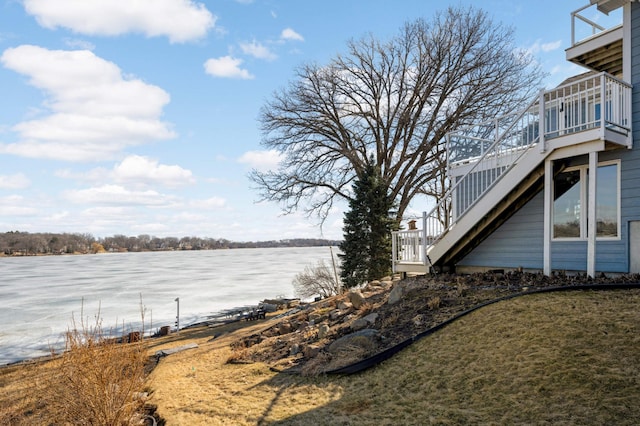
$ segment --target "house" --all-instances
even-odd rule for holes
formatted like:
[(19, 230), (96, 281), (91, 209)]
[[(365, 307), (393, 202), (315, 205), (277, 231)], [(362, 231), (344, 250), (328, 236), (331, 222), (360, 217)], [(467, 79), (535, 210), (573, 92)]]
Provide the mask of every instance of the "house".
[[(567, 80), (556, 88), (540, 92), (524, 110), (448, 134), (447, 164), (451, 187), (445, 197), (429, 212), (424, 212), (419, 228), (395, 232), (393, 236), (393, 269), (400, 273), (426, 273), (432, 268), (463, 273), (499, 269), (553, 272), (599, 274), (640, 273), (640, 3), (633, 0), (591, 0), (589, 4), (571, 14), (572, 44), (566, 51), (566, 59), (585, 67), (585, 73)], [(622, 24), (611, 28), (604, 28), (584, 17), (587, 12), (596, 9), (602, 13), (622, 10)], [(575, 40), (576, 23), (592, 27), (594, 34), (585, 39)]]

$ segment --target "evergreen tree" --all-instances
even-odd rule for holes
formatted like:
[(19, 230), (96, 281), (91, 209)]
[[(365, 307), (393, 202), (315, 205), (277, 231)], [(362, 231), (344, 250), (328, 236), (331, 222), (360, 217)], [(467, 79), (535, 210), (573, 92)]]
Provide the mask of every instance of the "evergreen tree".
[(391, 269), (391, 232), (394, 228), (394, 221), (392, 217), (393, 202), (387, 193), (387, 186), (383, 182), (379, 168), (373, 164), (373, 158), (362, 174), (353, 184), (353, 197), (349, 202), (349, 210), (345, 213), (343, 233), (345, 237), (340, 245), (341, 253), (341, 278), (345, 287), (350, 288), (381, 277), (388, 274)]

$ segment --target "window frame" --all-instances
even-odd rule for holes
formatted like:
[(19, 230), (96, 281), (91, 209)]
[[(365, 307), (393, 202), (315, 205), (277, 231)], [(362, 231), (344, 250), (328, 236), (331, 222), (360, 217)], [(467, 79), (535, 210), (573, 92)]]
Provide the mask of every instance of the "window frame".
[[(579, 191), (580, 195), (580, 237), (555, 237), (555, 203), (555, 178), (551, 190), (551, 195), (552, 199), (551, 208), (552, 227), (551, 234), (552, 241), (563, 242), (568, 242), (587, 241), (588, 233), (588, 197), (589, 187), (588, 183), (589, 176), (588, 172), (589, 168), (587, 164), (565, 168), (564, 172), (580, 171)], [(621, 160), (613, 160), (598, 162), (598, 168), (612, 165), (616, 165), (616, 178), (617, 236), (596, 236), (596, 241), (620, 241), (622, 237), (621, 234)]]

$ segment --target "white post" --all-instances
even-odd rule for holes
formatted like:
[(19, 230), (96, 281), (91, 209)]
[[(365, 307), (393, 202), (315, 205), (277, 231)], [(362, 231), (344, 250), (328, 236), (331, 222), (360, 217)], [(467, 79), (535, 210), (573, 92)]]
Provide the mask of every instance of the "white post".
[(551, 276), (551, 247), (552, 229), (553, 223), (552, 219), (553, 199), (553, 195), (552, 191), (553, 185), (553, 161), (548, 159), (545, 162), (544, 191), (544, 195), (543, 246), (543, 272), (545, 276)]
[(180, 308), (179, 297), (174, 300), (176, 303), (177, 301), (177, 307), (176, 324), (176, 328), (178, 334), (180, 330)]
[(587, 275), (593, 278), (595, 277), (596, 250), (597, 212), (597, 192), (596, 194), (597, 180), (598, 154), (597, 152), (589, 152), (589, 159), (588, 193), (587, 240)]
[(612, 99), (608, 99), (607, 92), (605, 74), (601, 72), (600, 81), (600, 85), (601, 93), (600, 97), (601, 107), (600, 133), (600, 137), (603, 141), (604, 139), (607, 121), (611, 119), (611, 116), (607, 114), (607, 104), (612, 111), (612, 107), (613, 109)]
[(422, 219), (422, 236), (423, 264), (428, 267), (428, 258), (427, 249), (428, 251), (427, 234), (427, 212), (423, 210)]
[(540, 152), (546, 152), (545, 129), (545, 92), (544, 88), (540, 90), (539, 99), (539, 131), (538, 129), (539, 136), (539, 140)]

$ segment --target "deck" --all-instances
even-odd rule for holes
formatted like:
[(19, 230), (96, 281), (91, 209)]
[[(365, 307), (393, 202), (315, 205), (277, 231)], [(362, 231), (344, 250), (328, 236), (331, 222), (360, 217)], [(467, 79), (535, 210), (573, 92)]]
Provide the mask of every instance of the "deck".
[(541, 92), (524, 110), (449, 134), (447, 140), (447, 167), (450, 189), (431, 211), (423, 213), (422, 228), (393, 232), (393, 272), (427, 273), (432, 265), (440, 264), (443, 257), (459, 244), (467, 243), (481, 233), (477, 226), (493, 212), (500, 212), (499, 203), (513, 203), (520, 194), (528, 189), (522, 182), (534, 182), (530, 177), (553, 151), (561, 148), (595, 143), (598, 150), (631, 147), (631, 85), (607, 73), (590, 73), (571, 79), (559, 87)]

